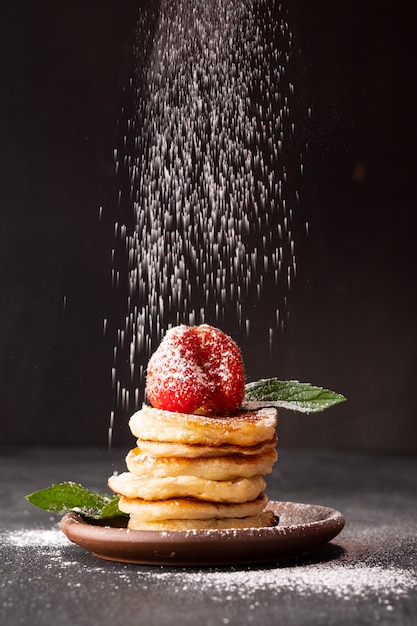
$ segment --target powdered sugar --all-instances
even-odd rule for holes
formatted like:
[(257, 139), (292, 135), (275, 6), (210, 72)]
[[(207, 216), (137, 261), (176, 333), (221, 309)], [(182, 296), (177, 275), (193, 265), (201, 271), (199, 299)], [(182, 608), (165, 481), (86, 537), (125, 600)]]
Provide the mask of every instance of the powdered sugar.
[(68, 581), (68, 586), (81, 587), (79, 576), (81, 571), (83, 576), (93, 574), (96, 581), (98, 575), (103, 581), (111, 578), (113, 589), (143, 591), (150, 594), (163, 589), (164, 597), (171, 598), (184, 593), (196, 602), (205, 598), (217, 604), (229, 604), (240, 601), (248, 602), (254, 609), (279, 597), (281, 602), (292, 602), (292, 598), (311, 598), (315, 596), (343, 602), (367, 599), (386, 611), (394, 610), (396, 603), (417, 592), (417, 577), (415, 571), (398, 566), (394, 561), (386, 567), (375, 555), (354, 553), (349, 547), (346, 553), (330, 561), (297, 563), (293, 562), (268, 566), (213, 568), (152, 567), (128, 566), (124, 564), (112, 564), (92, 558), (87, 560), (74, 558), (74, 549), (81, 556), (84, 552), (69, 542), (59, 529), (21, 529), (2, 533), (0, 537), (2, 545), (36, 552), (42, 559), (43, 567), (56, 571), (57, 578), (62, 579), (64, 569)]
[[(135, 411), (144, 399), (142, 382), (147, 360), (167, 328), (173, 325), (210, 323), (231, 327), (239, 343), (249, 335), (261, 336), (262, 346), (270, 349), (282, 330), (288, 313), (288, 295), (296, 274), (294, 215), (298, 205), (297, 182), (304, 150), (291, 111), (299, 107), (290, 73), (299, 56), (287, 19), (287, 12), (278, 0), (256, 2), (220, 0), (205, 2), (168, 0), (141, 8), (135, 48), (135, 71), (130, 83), (131, 100), (120, 119), (123, 142), (114, 155), (119, 187), (119, 204), (114, 219), (114, 247), (112, 251), (112, 280), (119, 302), (126, 298), (127, 310), (115, 333), (114, 362), (112, 372), (116, 405)], [(257, 328), (252, 315), (265, 293), (274, 304), (262, 309), (263, 323)], [(112, 332), (112, 318), (105, 322), (106, 332)]]
[(1, 542), (5, 545), (13, 546), (22, 548), (41, 547), (58, 547), (68, 545), (68, 540), (59, 529), (20, 529), (18, 530), (5, 532), (0, 534)]
[(318, 594), (324, 594), (343, 600), (366, 595), (392, 594), (396, 597), (403, 596), (417, 589), (417, 577), (410, 572), (395, 567), (385, 568), (381, 566), (334, 564), (325, 564), (302, 567), (298, 566), (263, 569), (232, 569), (213, 571), (183, 571), (178, 576), (168, 571), (157, 571), (144, 577), (147, 582), (158, 581), (170, 585), (179, 583), (190, 592), (197, 594), (224, 594), (237, 595), (242, 598), (255, 597), (261, 589), (274, 595), (285, 592), (294, 592), (298, 595), (308, 596)]
[[(212, 568), (191, 570), (183, 568), (152, 569), (134, 568), (128, 575), (122, 565), (120, 571), (113, 571), (112, 575), (130, 585), (137, 585), (140, 578), (142, 588), (147, 585), (162, 584), (167, 587), (167, 591), (179, 588), (186, 589), (197, 596), (209, 594), (214, 598), (220, 593), (247, 598), (255, 597), (261, 589), (275, 596), (281, 593), (295, 592), (299, 595), (308, 596), (322, 594), (343, 600), (370, 595), (391, 595), (398, 598), (417, 590), (417, 576), (411, 571), (394, 566), (385, 567), (380, 564), (364, 563), (346, 563), (344, 558), (333, 562), (260, 568), (236, 568), (218, 569)], [(21, 529), (0, 534), (2, 544), (22, 548), (60, 548), (70, 546), (69, 541), (59, 529)], [(98, 561), (88, 566), (95, 571), (106, 571), (106, 564), (101, 567)], [(57, 564), (56, 559), (52, 564)]]

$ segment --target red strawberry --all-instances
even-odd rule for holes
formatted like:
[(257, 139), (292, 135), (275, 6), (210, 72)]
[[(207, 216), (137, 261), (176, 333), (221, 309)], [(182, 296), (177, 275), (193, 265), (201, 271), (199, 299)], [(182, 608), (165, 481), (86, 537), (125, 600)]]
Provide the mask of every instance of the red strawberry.
[(150, 360), (148, 366), (146, 389), (148, 400), (155, 408), (186, 413), (200, 412), (218, 414), (232, 413), (238, 409), (244, 397), (245, 377), (243, 362), (239, 348), (233, 340), (219, 329), (204, 324), (199, 326), (189, 327), (183, 325), (170, 329)]

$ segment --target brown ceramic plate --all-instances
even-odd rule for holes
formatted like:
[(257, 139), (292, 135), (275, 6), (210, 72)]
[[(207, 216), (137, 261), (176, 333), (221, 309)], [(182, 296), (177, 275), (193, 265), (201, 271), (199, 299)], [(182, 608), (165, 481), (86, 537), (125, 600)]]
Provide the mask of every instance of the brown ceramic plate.
[(284, 502), (270, 502), (268, 506), (279, 518), (279, 525), (271, 528), (225, 530), (153, 531), (128, 530), (125, 526), (126, 518), (113, 521), (111, 526), (98, 524), (85, 519), (74, 513), (65, 514), (61, 522), (61, 529), (70, 540), (100, 558), (115, 561), (140, 564), (195, 566), (206, 565), (232, 565), (248, 563), (272, 563), (305, 555), (334, 538), (342, 529), (345, 522), (341, 513), (332, 509), (318, 505)]

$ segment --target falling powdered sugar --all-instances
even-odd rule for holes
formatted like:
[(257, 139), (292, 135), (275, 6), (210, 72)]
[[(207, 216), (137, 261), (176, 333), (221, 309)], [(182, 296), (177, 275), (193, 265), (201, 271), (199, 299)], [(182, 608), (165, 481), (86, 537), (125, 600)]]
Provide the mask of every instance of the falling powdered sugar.
[(286, 12), (279, 2), (211, 0), (202, 3), (195, 0), (165, 1), (140, 12), (135, 47), (135, 69), (129, 87), (131, 102), (127, 104), (120, 119), (123, 141), (114, 154), (119, 190), (119, 204), (114, 221), (114, 246), (112, 250), (112, 281), (118, 302), (127, 300), (126, 314), (116, 329), (111, 318), (105, 321), (105, 331), (115, 335), (112, 375), (116, 406), (130, 411), (138, 408), (143, 400), (143, 378), (148, 358), (171, 325), (208, 323), (232, 329), (239, 343), (254, 332), (254, 313), (262, 312), (263, 323), (258, 331), (269, 348), (282, 330), (288, 314), (287, 296), (296, 275), (295, 220), (298, 203), (297, 179), (303, 155), (292, 110), (298, 106), (291, 71), (298, 58)]

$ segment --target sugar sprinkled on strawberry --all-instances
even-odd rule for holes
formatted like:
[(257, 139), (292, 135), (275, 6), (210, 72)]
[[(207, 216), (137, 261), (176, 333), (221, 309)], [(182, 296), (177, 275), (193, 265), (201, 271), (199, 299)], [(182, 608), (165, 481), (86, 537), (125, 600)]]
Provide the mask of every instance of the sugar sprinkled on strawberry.
[(190, 327), (183, 325), (170, 329), (149, 361), (146, 386), (148, 400), (155, 408), (186, 413), (202, 412), (208, 414), (230, 414), (238, 409), (243, 399), (245, 387), (245, 376), (242, 356), (236, 343), (222, 331), (206, 324), (202, 325)]

